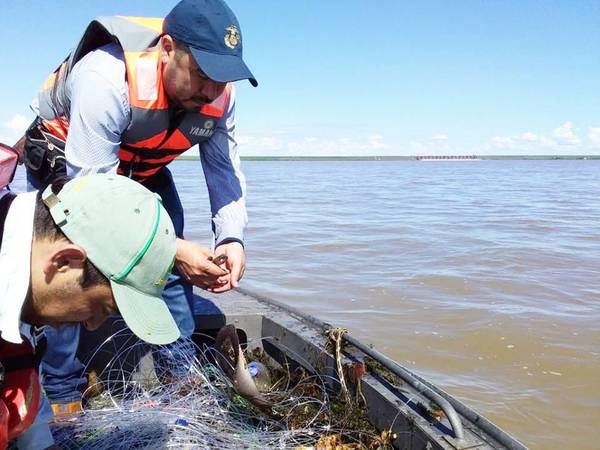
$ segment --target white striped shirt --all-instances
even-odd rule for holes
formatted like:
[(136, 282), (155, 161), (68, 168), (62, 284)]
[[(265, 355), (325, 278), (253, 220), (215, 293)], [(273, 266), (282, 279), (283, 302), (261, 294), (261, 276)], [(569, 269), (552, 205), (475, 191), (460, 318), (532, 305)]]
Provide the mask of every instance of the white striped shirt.
[[(70, 102), (69, 130), (65, 150), (68, 176), (79, 176), (93, 173), (116, 172), (119, 162), (118, 154), (121, 141), (121, 135), (130, 123), (131, 115), (123, 51), (117, 44), (108, 44), (85, 55), (73, 68), (67, 79)], [(219, 121), (214, 135), (199, 146), (202, 165), (207, 183), (212, 215), (215, 243), (232, 239), (242, 241), (247, 219), (245, 200), (246, 185), (244, 176), (240, 168), (240, 161), (235, 138), (235, 90), (232, 89), (228, 110)]]

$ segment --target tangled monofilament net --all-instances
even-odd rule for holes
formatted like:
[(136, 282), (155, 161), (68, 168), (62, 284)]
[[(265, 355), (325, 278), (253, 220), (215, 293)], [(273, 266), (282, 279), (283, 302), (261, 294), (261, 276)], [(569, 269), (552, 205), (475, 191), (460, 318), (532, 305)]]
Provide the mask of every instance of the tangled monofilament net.
[[(266, 397), (274, 405), (267, 414), (236, 394), (229, 379), (214, 363), (214, 349), (210, 347), (200, 348), (190, 340), (186, 346), (173, 346), (161, 352), (162, 364), (153, 364), (167, 369), (143, 367), (145, 362), (139, 363), (140, 356), (148, 352), (148, 346), (134, 339), (123, 339), (123, 330), (105, 340), (98, 352), (112, 351), (113, 355), (101, 376), (103, 392), (87, 404), (83, 412), (56, 419), (51, 427), (57, 443), (61, 448), (104, 449), (203, 448), (218, 449), (288, 449), (314, 446), (321, 435), (334, 433), (343, 434), (344, 430), (336, 430), (325, 381), (322, 377), (306, 375), (292, 386), (289, 379), (273, 380), (274, 385)], [(172, 376), (174, 365), (186, 368), (184, 376)], [(122, 339), (113, 339), (119, 334)]]

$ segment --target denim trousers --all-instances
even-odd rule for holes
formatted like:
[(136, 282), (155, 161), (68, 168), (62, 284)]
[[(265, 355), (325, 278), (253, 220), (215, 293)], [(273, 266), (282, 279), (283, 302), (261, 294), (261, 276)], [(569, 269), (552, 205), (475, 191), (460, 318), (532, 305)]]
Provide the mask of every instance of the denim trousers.
[[(67, 403), (80, 400), (87, 381), (84, 372), (86, 361), (81, 361), (77, 353), (80, 336), (80, 324), (64, 326), (58, 329), (46, 326), (47, 349), (42, 360), (41, 369), (44, 388), (51, 403)], [(186, 373), (187, 365), (173, 361), (173, 355), (181, 355), (181, 362), (190, 361), (189, 354), (195, 350), (185, 339), (193, 334), (195, 326), (192, 303), (193, 299), (192, 286), (181, 277), (175, 267), (168, 279), (164, 290), (163, 297), (180, 330), (182, 338), (178, 341), (167, 346), (151, 346), (155, 363), (177, 376)], [(183, 209), (170, 171), (166, 167), (143, 184), (150, 190), (161, 196), (163, 205), (173, 221), (177, 237), (183, 237), (184, 219)], [(46, 188), (28, 174), (27, 177), (29, 190)]]

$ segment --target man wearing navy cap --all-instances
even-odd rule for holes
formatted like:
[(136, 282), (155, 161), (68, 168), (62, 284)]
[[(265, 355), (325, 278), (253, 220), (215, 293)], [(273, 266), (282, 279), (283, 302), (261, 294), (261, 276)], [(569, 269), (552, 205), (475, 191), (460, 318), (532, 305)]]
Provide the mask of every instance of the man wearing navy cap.
[[(78, 176), (96, 172), (115, 172), (132, 178), (160, 195), (174, 223), (178, 238), (176, 268), (167, 283), (164, 296), (183, 336), (189, 336), (195, 327), (191, 308), (192, 284), (216, 292), (223, 292), (237, 287), (245, 268), (243, 235), (247, 220), (245, 204), (245, 180), (241, 170), (235, 135), (235, 92), (232, 81), (248, 79), (253, 86), (258, 84), (242, 58), (242, 33), (235, 15), (222, 0), (183, 0), (164, 18), (126, 17), (100, 17), (90, 23), (74, 51), (48, 79), (38, 95), (37, 117), (24, 136), (24, 160), (30, 185), (39, 190), (62, 174)], [(183, 210), (167, 164), (197, 143), (211, 204), (214, 251), (183, 239)], [(71, 411), (80, 398), (82, 364), (74, 357), (79, 335), (78, 328), (70, 327), (48, 337), (62, 342), (61, 351), (47, 355), (44, 365), (46, 389), (56, 411)], [(227, 255), (226, 262), (219, 266), (212, 262), (217, 255)]]

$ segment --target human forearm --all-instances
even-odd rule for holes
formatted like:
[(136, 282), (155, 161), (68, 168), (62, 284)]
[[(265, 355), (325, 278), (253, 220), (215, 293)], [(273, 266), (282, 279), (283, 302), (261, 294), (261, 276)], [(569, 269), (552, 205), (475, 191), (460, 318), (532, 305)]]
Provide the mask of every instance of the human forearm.
[(243, 243), (245, 227), (247, 223), (247, 217), (245, 201), (246, 189), (245, 177), (241, 169), (240, 157), (235, 136), (235, 89), (232, 88), (226, 114), (218, 121), (216, 131), (210, 139), (200, 145), (200, 155), (209, 195), (215, 240), (215, 244), (219, 245), (224, 242), (235, 240)]

